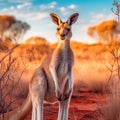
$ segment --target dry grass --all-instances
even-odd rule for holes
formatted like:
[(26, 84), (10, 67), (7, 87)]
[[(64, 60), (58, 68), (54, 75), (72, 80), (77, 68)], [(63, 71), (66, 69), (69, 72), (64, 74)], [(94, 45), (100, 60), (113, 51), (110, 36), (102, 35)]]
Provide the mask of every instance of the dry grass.
[(120, 96), (114, 96), (116, 97), (112, 97), (111, 100), (110, 100), (108, 105), (104, 105), (100, 110), (100, 120), (120, 120)]
[(99, 92), (103, 93), (105, 92), (105, 88), (107, 84), (110, 74), (110, 73), (107, 69), (103, 63), (96, 61), (92, 61), (93, 60), (89, 61), (80, 61), (77, 63), (76, 64), (77, 68), (75, 67), (74, 73), (75, 77), (75, 85), (80, 85), (80, 86), (84, 85), (85, 86), (91, 91), (95, 92)]

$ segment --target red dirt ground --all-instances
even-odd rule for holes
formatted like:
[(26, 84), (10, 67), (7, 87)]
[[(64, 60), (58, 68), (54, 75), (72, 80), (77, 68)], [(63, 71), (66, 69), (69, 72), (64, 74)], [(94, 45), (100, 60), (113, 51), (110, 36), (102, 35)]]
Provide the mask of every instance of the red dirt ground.
[[(91, 92), (86, 90), (84, 90), (80, 91), (74, 92), (71, 100), (69, 112), (69, 120), (98, 120), (96, 112), (97, 111), (99, 106), (100, 106), (100, 103), (104, 103), (106, 99), (106, 96), (104, 94), (96, 93)], [(57, 119), (58, 109), (58, 105), (57, 103), (53, 105), (48, 104), (44, 104), (44, 120), (55, 120)], [(23, 120), (31, 120), (31, 110), (25, 117)], [(25, 100), (21, 100), (20, 102), (19, 100), (19, 105), (23, 103), (22, 102)], [(95, 117), (96, 115), (96, 119)]]

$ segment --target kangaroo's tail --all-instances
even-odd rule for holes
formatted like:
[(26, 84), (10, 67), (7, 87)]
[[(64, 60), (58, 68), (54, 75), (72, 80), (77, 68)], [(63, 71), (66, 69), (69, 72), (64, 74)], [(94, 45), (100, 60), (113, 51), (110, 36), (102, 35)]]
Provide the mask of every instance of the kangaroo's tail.
[[(21, 106), (10, 112), (4, 114), (4, 116), (3, 115), (0, 115), (0, 120), (21, 120), (24, 116), (28, 113), (32, 106), (32, 103), (30, 98), (30, 94), (28, 92), (28, 95), (25, 101)], [(4, 117), (4, 119), (2, 118)]]

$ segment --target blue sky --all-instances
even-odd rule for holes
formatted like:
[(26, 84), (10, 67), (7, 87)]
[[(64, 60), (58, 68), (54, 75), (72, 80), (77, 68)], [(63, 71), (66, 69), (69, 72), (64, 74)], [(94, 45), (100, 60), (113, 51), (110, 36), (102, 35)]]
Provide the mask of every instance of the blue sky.
[(92, 25), (98, 24), (100, 22), (104, 20), (112, 19), (116, 19), (116, 17), (111, 11), (113, 0), (67, 0), (21, 0), (0, 0), (0, 13), (3, 14), (10, 14), (16, 17), (16, 19), (24, 21), (28, 23), (31, 27), (31, 28), (26, 34), (24, 38), (25, 39), (26, 39), (32, 36), (40, 36), (45, 38), (50, 42), (56, 42), (56, 38), (55, 33), (56, 27), (52, 22), (49, 15), (51, 12), (54, 13), (58, 14), (63, 21), (67, 20), (67, 19), (72, 13), (77, 12), (79, 13), (79, 18), (77, 22), (72, 28), (73, 30), (73, 35), (72, 39), (80, 42), (89, 43), (94, 43), (95, 41), (94, 39), (90, 38), (87, 34), (87, 28)]

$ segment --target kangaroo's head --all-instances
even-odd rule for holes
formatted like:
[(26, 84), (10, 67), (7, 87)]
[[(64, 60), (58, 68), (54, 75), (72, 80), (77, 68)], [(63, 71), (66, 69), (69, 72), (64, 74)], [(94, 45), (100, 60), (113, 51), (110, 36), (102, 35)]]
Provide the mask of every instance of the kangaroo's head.
[(62, 22), (62, 21), (59, 17), (59, 16), (53, 13), (50, 14), (52, 20), (57, 26), (57, 30), (56, 35), (59, 40), (69, 40), (72, 36), (71, 28), (72, 24), (74, 24), (77, 20), (79, 14), (77, 13), (72, 14), (68, 19), (66, 22)]

